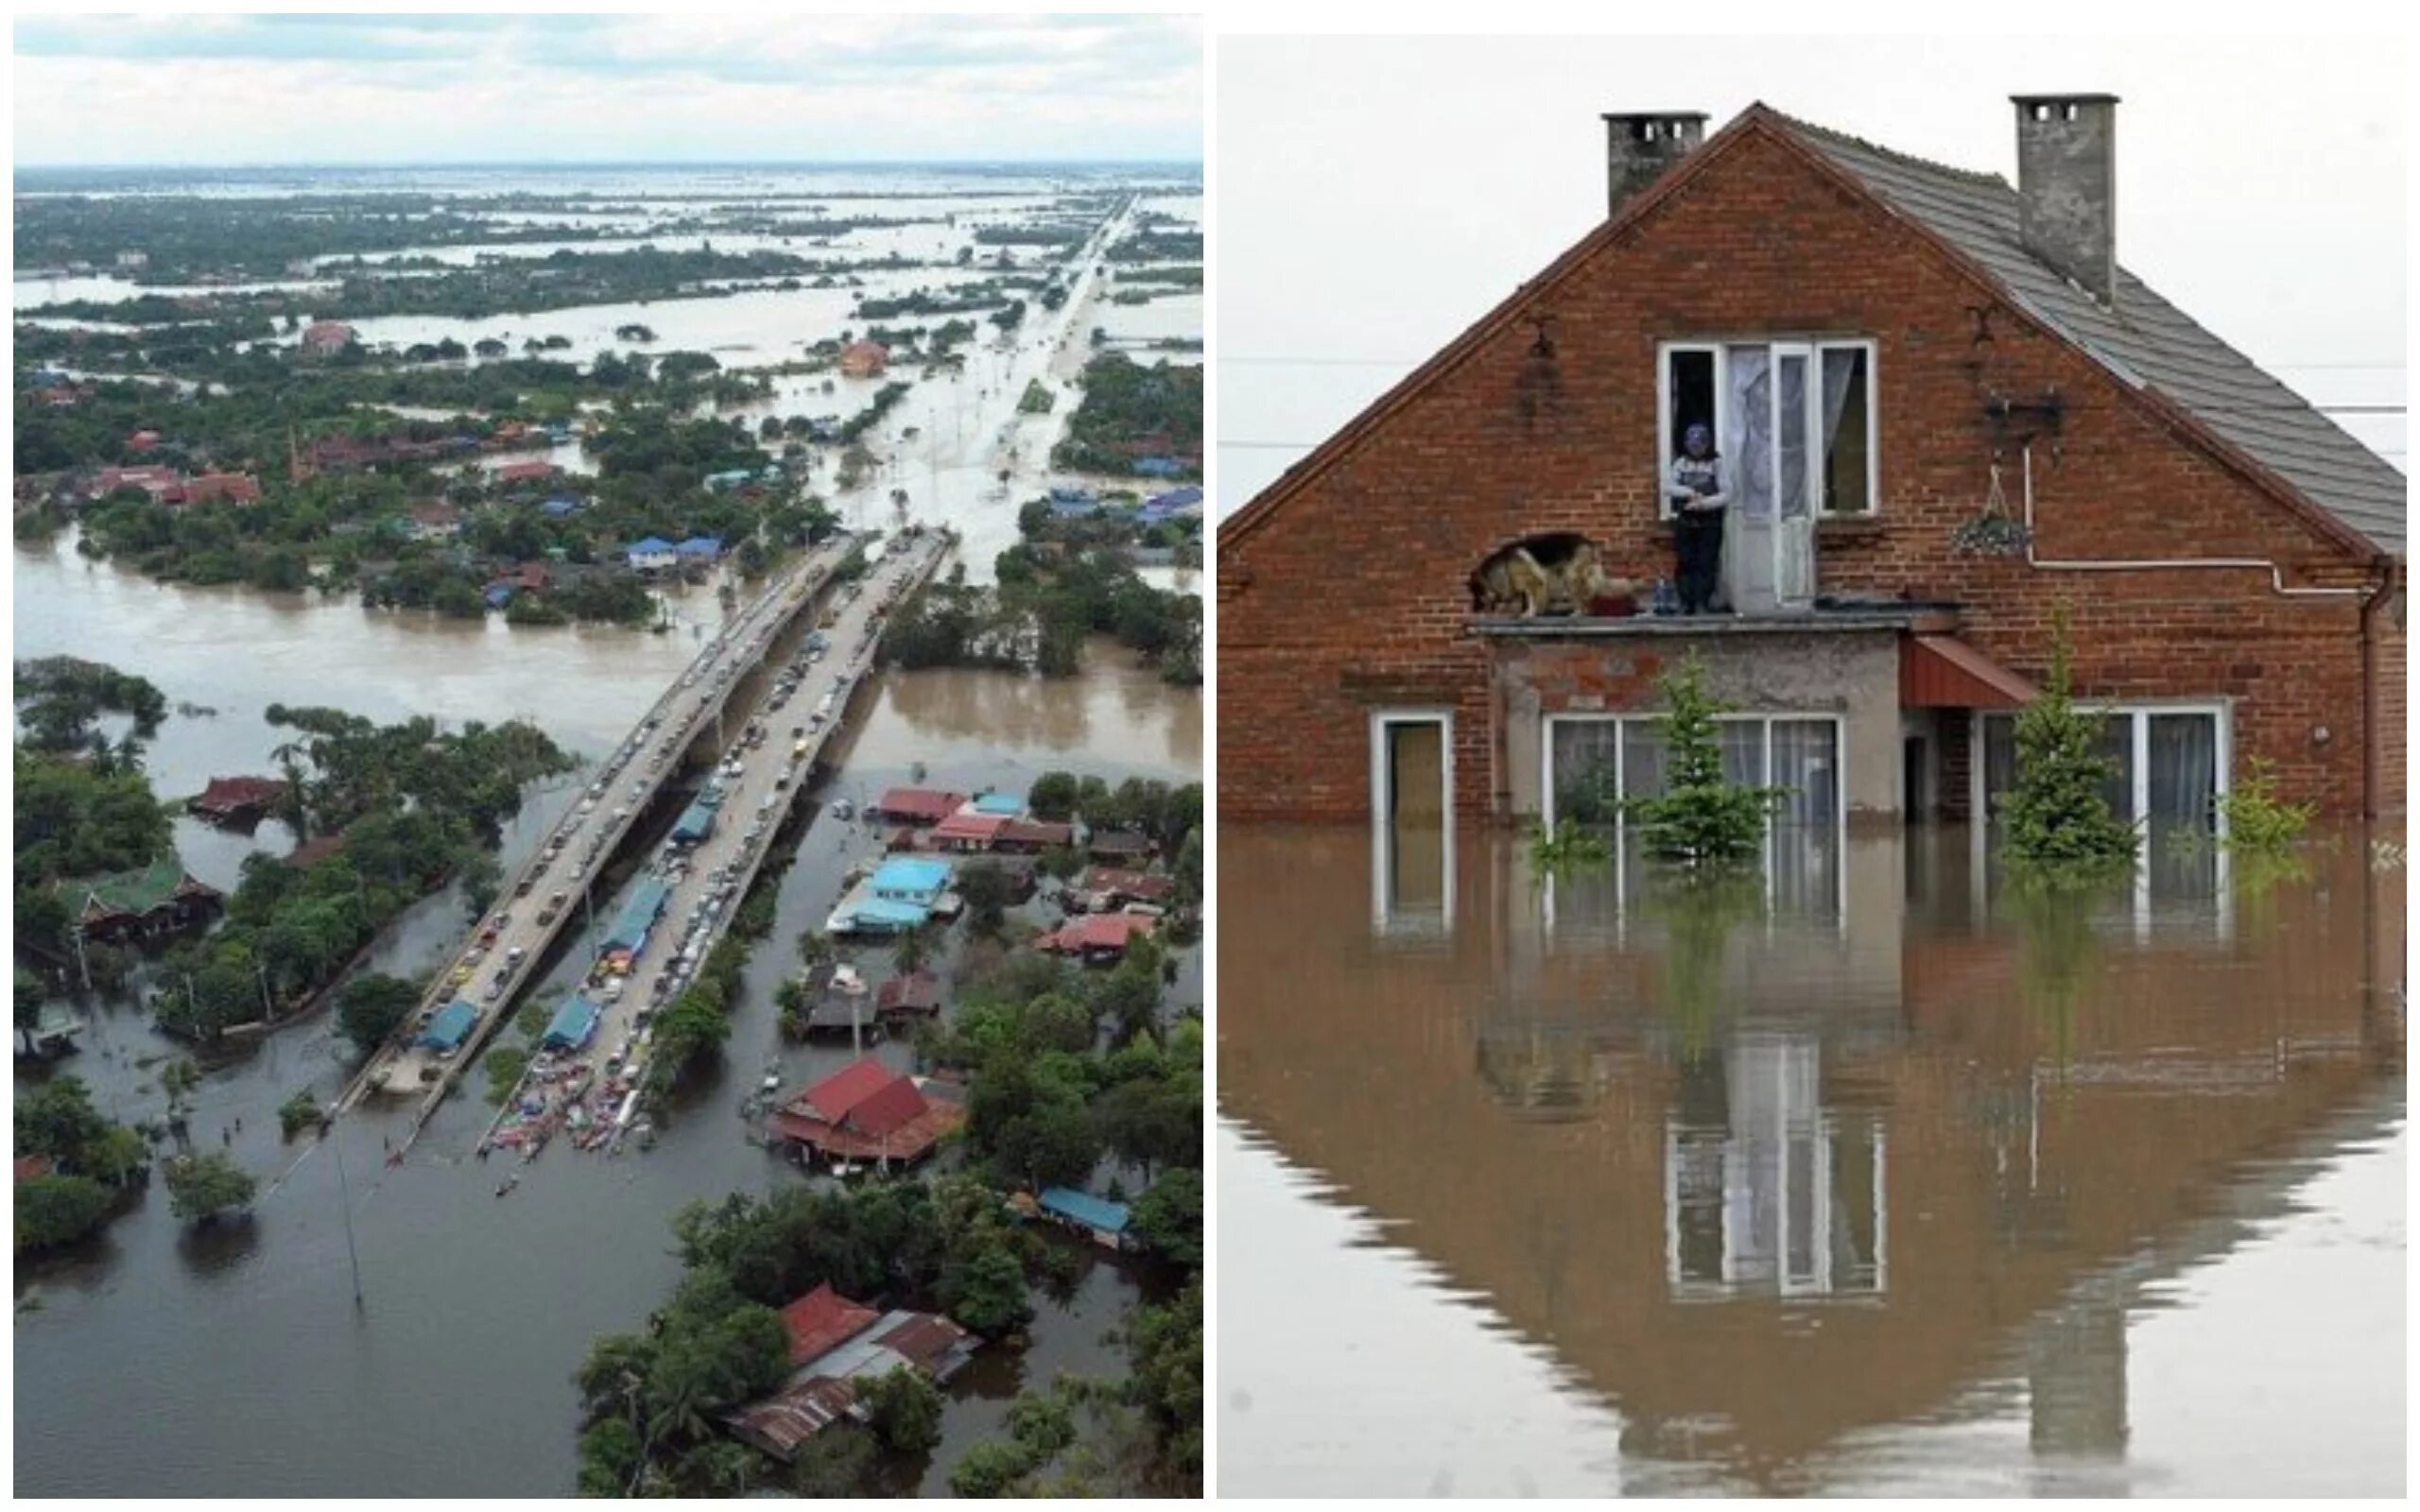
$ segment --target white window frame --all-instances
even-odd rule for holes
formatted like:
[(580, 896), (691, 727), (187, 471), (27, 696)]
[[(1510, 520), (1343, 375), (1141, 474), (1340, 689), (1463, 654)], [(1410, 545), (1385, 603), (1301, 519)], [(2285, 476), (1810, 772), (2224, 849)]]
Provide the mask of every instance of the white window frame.
[[(1769, 783), (1772, 767), (1772, 722), (1823, 722), (1832, 726), (1837, 770), (1833, 837), (1841, 861), (1834, 902), (1840, 929), (1845, 934), (1847, 867), (1846, 816), (1848, 797), (1845, 715), (1820, 711), (1742, 710), (1715, 715), (1717, 724), (1754, 722), (1762, 724), (1762, 769)], [(1541, 816), (1549, 833), (1556, 825), (1555, 730), (1560, 723), (1661, 723), (1668, 716), (1661, 713), (1573, 711), (1544, 714), (1540, 753)], [(1769, 815), (1765, 824), (1761, 864), (1768, 914), (1774, 903), (1775, 886), (1772, 838), (1776, 820)], [(1614, 840), (1616, 900), (1624, 896), (1626, 818), (1616, 818)], [(1626, 747), (1617, 730), (1614, 746), (1616, 791), (1626, 791)], [(1552, 877), (1547, 878), (1547, 924), (1552, 928)]]
[(1441, 727), (1443, 791), (1442, 818), (1443, 855), (1442, 928), (1452, 929), (1456, 872), (1454, 849), (1456, 833), (1454, 712), (1447, 706), (1373, 709), (1370, 713), (1371, 763), (1370, 772), (1373, 918), (1382, 934), (1408, 927), (1417, 930), (1436, 927), (1440, 921), (1426, 916), (1399, 919), (1388, 884), (1392, 871), (1393, 841), (1392, 816), (1393, 795), (1389, 761), (1392, 728), (1400, 725), (1434, 724)]
[[(1671, 359), (1677, 353), (1707, 353), (1713, 356), (1717, 445), (1730, 430), (1727, 352), (1734, 345), (1811, 349), (1809, 401), (1814, 416), (1821, 415), (1823, 355), (1831, 350), (1861, 351), (1866, 360), (1868, 399), (1866, 411), (1867, 504), (1862, 510), (1828, 510), (1820, 496), (1808, 502), (1811, 520), (1874, 518), (1881, 512), (1880, 478), (1878, 341), (1872, 337), (1791, 337), (1759, 335), (1731, 338), (1694, 338), (1659, 341), (1657, 351), (1654, 455), (1657, 518), (1669, 521), (1674, 513), (1666, 488), (1671, 458)], [(1810, 426), (1809, 487), (1825, 472), (1821, 425)]]

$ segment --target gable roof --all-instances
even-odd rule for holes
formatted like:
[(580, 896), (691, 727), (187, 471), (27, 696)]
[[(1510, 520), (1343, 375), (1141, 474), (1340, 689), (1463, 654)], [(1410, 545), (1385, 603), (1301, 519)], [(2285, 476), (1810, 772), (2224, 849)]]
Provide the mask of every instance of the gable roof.
[(2016, 192), (1998, 177), (1925, 163), (1788, 116), (1759, 102), (1750, 107), (1331, 436), (1224, 522), (1218, 534), (1229, 550), (1266, 522), (1284, 502), (1340, 461), (1391, 416), (1516, 321), (1534, 301), (1576, 272), (1743, 141), (1779, 141), (1851, 190), (1862, 192), (1988, 286), (2007, 296), (2021, 317), (2074, 346), (2192, 439), (2353, 554), (2403, 553), (2405, 478), (2305, 401), (2187, 318), (2120, 267), (2115, 315), (2026, 251), (2016, 235)]
[(1980, 266), (2026, 311), (2131, 385), (2149, 387), (2173, 401), (2200, 422), (2385, 552), (2401, 553), (2405, 541), (2406, 478), (2334, 421), (2119, 266), (2114, 308), (2106, 307), (2023, 248), (2017, 191), (2001, 178), (1924, 162), (1760, 107), (1904, 215), (1920, 223)]
[(899, 1131), (926, 1111), (926, 1101), (912, 1078), (903, 1073), (860, 1101), (841, 1122), (851, 1131), (868, 1139), (880, 1139)]
[(838, 1294), (827, 1281), (784, 1307), (780, 1313), (789, 1338), (789, 1362), (794, 1366), (804, 1365), (827, 1352), (876, 1322), (880, 1314), (873, 1309)]
[(813, 1084), (786, 1106), (786, 1111), (837, 1125), (866, 1099), (889, 1084), (898, 1074), (870, 1055)]

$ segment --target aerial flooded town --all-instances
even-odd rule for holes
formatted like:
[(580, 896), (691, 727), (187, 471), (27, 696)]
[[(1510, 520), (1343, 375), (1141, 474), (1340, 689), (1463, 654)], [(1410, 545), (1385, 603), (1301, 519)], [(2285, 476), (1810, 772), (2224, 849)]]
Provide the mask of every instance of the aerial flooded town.
[[(201, 138), (88, 164), (19, 150), (14, 212), (16, 1490), (30, 1495), (1195, 1495), (1202, 1488), (1202, 207), (1198, 30), (1186, 22), (990, 23), (953, 42), (958, 66), (1020, 82), (1095, 43), (1138, 73), (1111, 86), (1079, 67), (1053, 93), (1107, 92), (1019, 151), (994, 100), (945, 147), (852, 127), (675, 149), (467, 153), (446, 129), (263, 153)], [(801, 60), (779, 96), (816, 122), (849, 116), (886, 57), (942, 40), (908, 17), (882, 39), (786, 22), (748, 44)], [(328, 67), (372, 76), (420, 45), (410, 22), (323, 19)], [(111, 58), (114, 35), (64, 24), (18, 33), (20, 63)], [(235, 27), (157, 67), (248, 70), (289, 46)], [(475, 17), (525, 76), (575, 85), (531, 28)], [(668, 18), (617, 18), (632, 47), (667, 47)], [(815, 103), (825, 58), (844, 104)], [(734, 59), (700, 40), (700, 78)]]

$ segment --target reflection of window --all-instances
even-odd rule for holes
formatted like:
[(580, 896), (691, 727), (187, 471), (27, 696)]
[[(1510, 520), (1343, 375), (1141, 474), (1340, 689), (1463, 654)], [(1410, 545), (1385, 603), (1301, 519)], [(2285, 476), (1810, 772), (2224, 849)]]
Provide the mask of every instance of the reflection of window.
[[(1824, 514), (1874, 513), (1878, 501), (1878, 411), (1874, 387), (1875, 342), (1861, 338), (1795, 343), (1668, 343), (1663, 347), (1658, 421), (1664, 448), (1657, 460), (1661, 513), (1671, 513), (1660, 473), (1680, 452), (1688, 426), (1707, 424), (1729, 466), (1730, 485), (1743, 512), (1762, 517), (1772, 512), (1777, 490), (1787, 494), (1785, 514), (1805, 504)], [(1811, 382), (1800, 377), (1810, 355), (1817, 368)], [(1784, 377), (1778, 394), (1772, 377), (1778, 370)]]
[(1667, 1126), (1666, 1173), (1668, 1281), (1677, 1297), (1698, 1300), (1749, 1295), (1835, 1297), (1880, 1295), (1887, 1282), (1887, 1210), (1884, 1141), (1878, 1121), (1867, 1115), (1837, 1116), (1822, 1107), (1820, 1045), (1810, 1040), (1743, 1043), (1684, 1069), (1682, 1091)]

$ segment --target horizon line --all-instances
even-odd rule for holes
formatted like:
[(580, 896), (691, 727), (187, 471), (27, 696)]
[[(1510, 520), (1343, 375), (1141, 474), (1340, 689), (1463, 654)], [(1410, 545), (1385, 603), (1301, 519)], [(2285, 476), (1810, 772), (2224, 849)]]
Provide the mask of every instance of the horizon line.
[(479, 167), (497, 168), (731, 167), (942, 167), (1148, 166), (1201, 168), (1202, 159), (1079, 157), (985, 158), (946, 156), (877, 158), (700, 158), (376, 160), (354, 162), (291, 162), (255, 161), (218, 163), (126, 162), (13, 162), (11, 171), (151, 171), (155, 172), (235, 171), (307, 171)]

